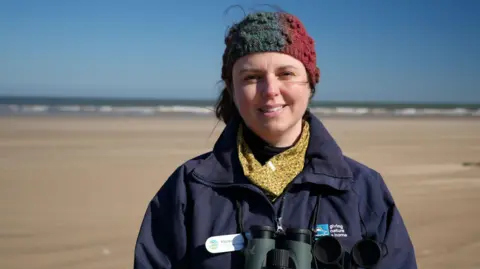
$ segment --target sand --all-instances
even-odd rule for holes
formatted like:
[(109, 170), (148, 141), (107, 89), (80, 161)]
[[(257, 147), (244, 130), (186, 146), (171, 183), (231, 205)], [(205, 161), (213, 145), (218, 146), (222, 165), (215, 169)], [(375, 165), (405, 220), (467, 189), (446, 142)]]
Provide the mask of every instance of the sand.
[[(131, 268), (135, 240), (147, 203), (172, 171), (185, 160), (209, 150), (223, 127), (222, 123), (215, 128), (216, 120), (205, 117), (132, 118), (70, 117), (0, 117), (0, 268), (59, 269)], [(324, 122), (344, 150), (346, 154), (374, 168), (382, 173), (403, 215), (416, 249), (419, 268), (428, 269), (453, 268), (457, 269), (480, 268), (480, 170), (480, 166), (462, 166), (463, 162), (480, 162), (480, 121), (469, 119), (351, 119), (325, 118)]]

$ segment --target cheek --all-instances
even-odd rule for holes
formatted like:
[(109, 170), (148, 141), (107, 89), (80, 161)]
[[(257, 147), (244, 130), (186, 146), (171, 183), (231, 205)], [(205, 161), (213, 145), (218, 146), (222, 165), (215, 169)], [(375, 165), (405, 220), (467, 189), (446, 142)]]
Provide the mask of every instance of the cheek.
[(238, 109), (243, 111), (251, 109), (254, 106), (255, 92), (245, 87), (237, 88), (234, 92), (234, 99)]
[(309, 101), (310, 95), (310, 89), (301, 88), (293, 91), (290, 91), (282, 96), (290, 102), (294, 103), (296, 107), (302, 107), (307, 106)]

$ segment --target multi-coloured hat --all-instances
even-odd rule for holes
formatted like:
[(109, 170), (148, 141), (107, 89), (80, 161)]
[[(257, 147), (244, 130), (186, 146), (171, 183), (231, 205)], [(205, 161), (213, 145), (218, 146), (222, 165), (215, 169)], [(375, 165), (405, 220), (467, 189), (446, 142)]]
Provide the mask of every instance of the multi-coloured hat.
[(282, 12), (260, 12), (247, 15), (241, 22), (232, 26), (225, 40), (226, 47), (223, 55), (222, 78), (224, 81), (231, 82), (233, 64), (241, 57), (251, 53), (264, 52), (279, 52), (287, 54), (301, 61), (304, 65), (310, 78), (311, 82), (315, 84), (319, 82), (320, 75), (320, 71), (316, 63), (316, 54), (314, 40), (310, 37), (301, 21), (296, 16)]

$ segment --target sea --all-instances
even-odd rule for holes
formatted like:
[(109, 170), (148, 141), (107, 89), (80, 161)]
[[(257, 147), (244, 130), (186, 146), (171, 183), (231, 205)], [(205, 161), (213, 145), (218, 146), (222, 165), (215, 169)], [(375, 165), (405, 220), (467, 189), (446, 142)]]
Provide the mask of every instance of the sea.
[[(0, 116), (23, 115), (75, 115), (120, 116), (145, 116), (182, 115), (213, 116), (215, 100), (161, 99), (108, 98), (52, 97), (20, 96), (0, 96)], [(430, 103), (398, 103), (376, 102), (342, 102), (312, 101), (309, 106), (310, 111), (320, 116), (348, 116), (359, 117), (363, 116), (382, 117), (466, 117), (480, 119), (480, 104)]]

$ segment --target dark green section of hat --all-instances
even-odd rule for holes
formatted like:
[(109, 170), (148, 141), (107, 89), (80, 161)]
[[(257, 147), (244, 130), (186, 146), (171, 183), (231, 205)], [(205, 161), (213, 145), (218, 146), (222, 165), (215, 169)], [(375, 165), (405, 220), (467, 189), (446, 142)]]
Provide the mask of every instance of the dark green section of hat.
[(227, 38), (227, 42), (231, 42), (230, 60), (237, 59), (249, 53), (275, 51), (281, 52), (286, 44), (287, 33), (281, 24), (279, 18), (279, 13), (262, 12), (260, 13), (249, 14), (241, 23), (234, 25), (231, 29)]

